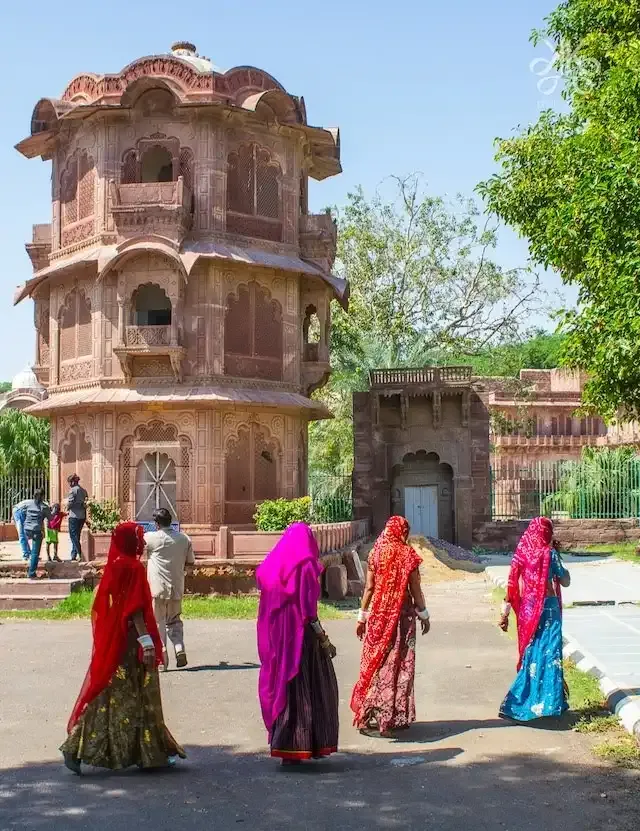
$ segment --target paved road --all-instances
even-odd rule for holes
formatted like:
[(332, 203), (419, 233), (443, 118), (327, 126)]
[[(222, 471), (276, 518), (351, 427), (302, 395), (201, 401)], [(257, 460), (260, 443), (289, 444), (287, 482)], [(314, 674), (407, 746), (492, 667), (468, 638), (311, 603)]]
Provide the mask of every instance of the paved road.
[(351, 728), (347, 701), (357, 672), (359, 648), (353, 634), (353, 621), (328, 622), (328, 628), (340, 651), (336, 664), (341, 686), (341, 755), (288, 772), (264, 756), (265, 740), (255, 695), (257, 675), (254, 628), (250, 622), (189, 621), (187, 627), (192, 671), (170, 672), (162, 679), (166, 721), (190, 755), (180, 770), (159, 774), (90, 772), (78, 780), (60, 766), (57, 750), (67, 717), (83, 676), (90, 646), (88, 622), (6, 622), (0, 626), (0, 831), (125, 831), (162, 831), (249, 828), (254, 831), (270, 829), (410, 829), (437, 828), (444, 831), (636, 831), (640, 826), (639, 775), (615, 770), (598, 762), (590, 751), (590, 738), (565, 729), (534, 729), (510, 725), (495, 718), (499, 703), (513, 677), (516, 646), (495, 627), (495, 611), (487, 605), (485, 583), (480, 579), (430, 590), (433, 632), (420, 642), (416, 683), (419, 724), (395, 742), (364, 738)]
[[(563, 591), (564, 600), (567, 605), (579, 603), (640, 603), (640, 564), (601, 558), (586, 563), (583, 558), (567, 557), (564, 562), (571, 571), (572, 585)], [(509, 558), (503, 558), (504, 565), (488, 565), (486, 571), (491, 580), (506, 582), (509, 570)], [(497, 563), (496, 558), (492, 558), (491, 563)]]
[(640, 608), (636, 606), (619, 606), (615, 607), (581, 608), (567, 609), (564, 618), (564, 635), (575, 640), (594, 657), (601, 667), (606, 667), (608, 676), (623, 687), (640, 689)]

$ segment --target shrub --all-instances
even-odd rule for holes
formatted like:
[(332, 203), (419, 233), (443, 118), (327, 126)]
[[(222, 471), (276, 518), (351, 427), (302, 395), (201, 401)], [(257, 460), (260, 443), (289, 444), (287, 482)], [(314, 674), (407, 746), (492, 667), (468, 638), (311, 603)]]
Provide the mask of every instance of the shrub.
[(311, 499), (307, 497), (290, 500), (284, 499), (268, 500), (259, 504), (254, 519), (258, 531), (283, 531), (294, 522), (309, 522), (311, 515)]
[(117, 504), (116, 500), (112, 499), (103, 501), (90, 499), (87, 504), (89, 519), (89, 524), (92, 531), (99, 532), (111, 532), (121, 520), (120, 510)]

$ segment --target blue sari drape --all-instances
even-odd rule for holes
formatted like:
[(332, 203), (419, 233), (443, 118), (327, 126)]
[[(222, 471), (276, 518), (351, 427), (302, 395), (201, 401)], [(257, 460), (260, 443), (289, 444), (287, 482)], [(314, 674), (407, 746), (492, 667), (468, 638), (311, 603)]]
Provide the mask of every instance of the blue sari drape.
[[(562, 657), (562, 620), (560, 604), (557, 597), (547, 597), (534, 638), (525, 651), (521, 668), (504, 700), (500, 709), (500, 715), (521, 722), (531, 721), (538, 718), (562, 715), (568, 708), (564, 684)], [(551, 554), (550, 577), (562, 578), (567, 573), (555, 549)]]

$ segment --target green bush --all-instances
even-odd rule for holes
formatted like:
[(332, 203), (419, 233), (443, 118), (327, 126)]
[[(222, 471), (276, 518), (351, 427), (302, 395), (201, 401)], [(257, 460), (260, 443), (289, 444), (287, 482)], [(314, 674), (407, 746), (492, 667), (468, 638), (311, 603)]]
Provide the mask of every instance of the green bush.
[(111, 532), (121, 520), (120, 510), (115, 499), (101, 501), (93, 499), (89, 499), (87, 503), (89, 523), (91, 530), (100, 533)]
[(295, 522), (309, 522), (311, 517), (311, 500), (309, 496), (291, 500), (284, 499), (268, 500), (259, 504), (254, 519), (258, 531), (282, 531)]

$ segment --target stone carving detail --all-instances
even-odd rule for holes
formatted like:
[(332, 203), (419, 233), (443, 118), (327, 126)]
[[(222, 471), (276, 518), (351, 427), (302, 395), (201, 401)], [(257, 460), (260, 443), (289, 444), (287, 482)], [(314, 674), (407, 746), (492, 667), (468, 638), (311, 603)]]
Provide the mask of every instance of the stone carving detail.
[(77, 362), (70, 364), (60, 366), (60, 383), (62, 384), (88, 380), (93, 376), (93, 363), (90, 359), (89, 361)]

